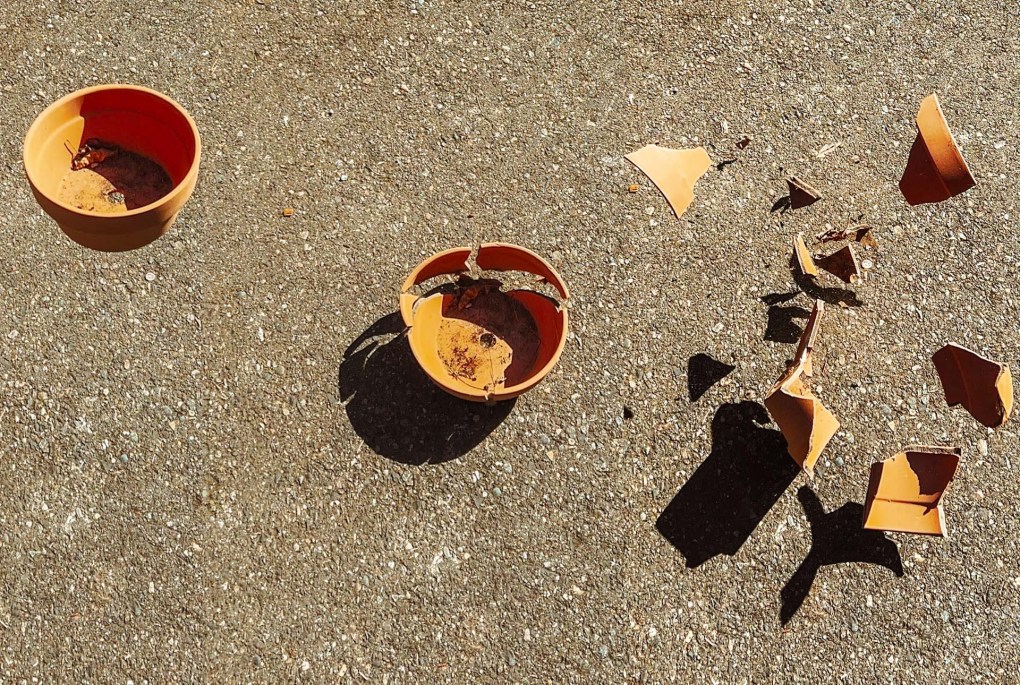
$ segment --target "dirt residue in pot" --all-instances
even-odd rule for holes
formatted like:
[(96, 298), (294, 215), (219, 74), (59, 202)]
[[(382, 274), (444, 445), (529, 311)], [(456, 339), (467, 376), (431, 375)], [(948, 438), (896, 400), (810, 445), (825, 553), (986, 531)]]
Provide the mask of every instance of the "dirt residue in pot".
[(110, 214), (122, 213), (155, 202), (173, 190), (173, 182), (162, 166), (145, 156), (96, 139), (90, 139), (80, 148), (71, 161), (70, 168), (63, 179), (57, 196), (59, 201), (82, 210)]
[(500, 290), (501, 282), (490, 279), (478, 280), (462, 277), (453, 296), (444, 308), (438, 339), (440, 357), (451, 375), (474, 387), (487, 390), (516, 385), (525, 379), (535, 363), (539, 347), (539, 334), (534, 320), (522, 303)]

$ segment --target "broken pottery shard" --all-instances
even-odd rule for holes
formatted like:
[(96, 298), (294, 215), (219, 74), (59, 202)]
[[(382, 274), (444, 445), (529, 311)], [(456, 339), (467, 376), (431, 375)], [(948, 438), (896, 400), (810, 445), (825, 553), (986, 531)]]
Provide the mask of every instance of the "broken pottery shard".
[(961, 452), (960, 448), (912, 446), (886, 460), (872, 465), (863, 518), (863, 528), (868, 529), (944, 536), (946, 532), (945, 519), (940, 500), (957, 469)]
[(972, 351), (955, 344), (948, 344), (933, 355), (932, 359), (946, 395), (948, 406), (962, 405), (974, 418), (987, 427), (1000, 427), (1010, 417), (1013, 401), (1013, 390), (1011, 374), (1008, 366), (983, 357)]
[(787, 180), (791, 209), (797, 209), (808, 206), (822, 198), (821, 194), (807, 183), (794, 176), (790, 176)]
[(859, 225), (843, 229), (830, 229), (819, 234), (815, 237), (821, 242), (833, 242), (845, 240), (856, 242), (866, 247), (876, 249), (878, 248), (878, 244), (872, 234), (873, 227), (868, 225)]
[(937, 95), (933, 93), (922, 101), (916, 119), (917, 135), (910, 152), (906, 168), (899, 183), (900, 190), (910, 205), (940, 202), (963, 192), (974, 186), (975, 181), (949, 128), (941, 108)]
[(860, 279), (860, 266), (851, 245), (847, 245), (831, 255), (815, 258), (815, 264), (847, 283), (854, 283)]
[(818, 270), (811, 254), (806, 245), (802, 234), (798, 234), (794, 239), (794, 256), (798, 269), (802, 274), (816, 279), (818, 275)]
[(836, 142), (831, 142), (824, 145), (818, 150), (814, 152), (814, 156), (819, 159), (824, 158), (825, 156), (839, 148), (842, 144), (841, 140)]
[(816, 301), (814, 309), (802, 335), (794, 361), (772, 389), (764, 401), (766, 408), (778, 426), (786, 440), (789, 454), (805, 471), (812, 475), (814, 465), (827, 444), (839, 428), (839, 422), (806, 387), (803, 378), (812, 375), (811, 356), (823, 307), (822, 301)]
[(693, 201), (693, 188), (698, 179), (707, 171), (711, 164), (711, 160), (704, 148), (684, 149), (673, 149), (652, 145), (648, 145), (627, 155), (626, 158), (643, 172), (659, 189), (666, 198), (678, 219)]

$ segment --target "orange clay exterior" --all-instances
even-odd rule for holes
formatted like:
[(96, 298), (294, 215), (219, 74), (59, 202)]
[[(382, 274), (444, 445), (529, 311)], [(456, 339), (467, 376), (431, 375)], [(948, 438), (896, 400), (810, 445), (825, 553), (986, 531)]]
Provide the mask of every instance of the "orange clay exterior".
[(816, 301), (814, 309), (802, 335), (794, 362), (777, 382), (764, 401), (765, 406), (787, 441), (788, 453), (809, 475), (813, 474), (813, 468), (823, 450), (840, 427), (839, 422), (809, 390), (804, 383), (803, 378), (812, 374), (811, 355), (818, 332), (823, 306), (822, 301)]

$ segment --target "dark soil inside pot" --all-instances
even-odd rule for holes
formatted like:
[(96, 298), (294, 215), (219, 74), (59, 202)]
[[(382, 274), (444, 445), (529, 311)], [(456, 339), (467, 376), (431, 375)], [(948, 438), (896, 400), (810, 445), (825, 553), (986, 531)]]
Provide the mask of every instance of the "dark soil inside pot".
[(500, 290), (498, 281), (463, 279), (454, 298), (444, 311), (438, 339), (440, 356), (450, 374), (475, 387), (488, 390), (515, 385), (525, 381), (536, 360), (540, 342), (536, 323), (526, 308), (519, 302)]
[(91, 140), (80, 148), (61, 184), (57, 197), (59, 201), (82, 210), (110, 214), (117, 214), (153, 203), (169, 193), (173, 188), (173, 182), (162, 166), (147, 157), (101, 141)]

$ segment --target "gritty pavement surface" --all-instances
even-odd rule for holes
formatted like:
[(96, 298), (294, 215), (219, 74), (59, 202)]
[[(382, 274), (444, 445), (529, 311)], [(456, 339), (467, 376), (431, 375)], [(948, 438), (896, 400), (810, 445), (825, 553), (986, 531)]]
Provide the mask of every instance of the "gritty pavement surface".
[[(1020, 507), (1017, 423), (989, 432), (959, 408), (947, 408), (929, 356), (949, 340), (1020, 367), (1016, 156), (1020, 150), (1020, 15), (1010, 1), (828, 2), (823, 0), (655, 2), (187, 2), (13, 0), (0, 4), (3, 242), (8, 246), (0, 279), (0, 683), (312, 682), (439, 683), (1016, 683), (1020, 677)], [(126, 81), (162, 90), (190, 109), (204, 138), (198, 189), (167, 236), (135, 252), (108, 255), (77, 246), (37, 207), (22, 173), (21, 141), (32, 120), (48, 103), (82, 86)], [(495, 240), (521, 243), (549, 257), (569, 282), (572, 334), (560, 364), (538, 388), (513, 403), (486, 409), (445, 397), (417, 371), (394, 317), (398, 285), (418, 260), (440, 249)], [(759, 403), (790, 357), (813, 297), (799, 292), (788, 267), (791, 239), (859, 221), (873, 224), (879, 245), (868, 280), (847, 294), (830, 280), (809, 291), (829, 301), (817, 349), (815, 392), (843, 424), (811, 478), (790, 469), (782, 439)], [(962, 466), (945, 499), (949, 538), (863, 534), (858, 525), (870, 464), (914, 443), (962, 446)], [(921, 98), (936, 90), (978, 185), (946, 203), (910, 208), (897, 191)], [(673, 147), (705, 146), (715, 162), (681, 220), (623, 155), (651, 141)], [(808, 209), (772, 213), (791, 173), (825, 195)]]

